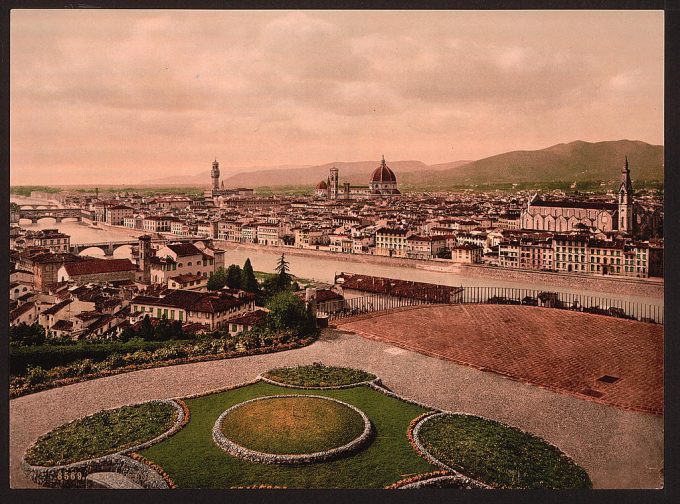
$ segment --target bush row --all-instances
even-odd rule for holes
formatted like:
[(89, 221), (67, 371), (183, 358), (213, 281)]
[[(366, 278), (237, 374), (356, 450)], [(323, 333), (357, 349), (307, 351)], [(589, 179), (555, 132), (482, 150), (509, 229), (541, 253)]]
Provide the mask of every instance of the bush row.
[(56, 386), (61, 386), (80, 381), (139, 369), (221, 358), (230, 358), (247, 355), (277, 351), (294, 348), (311, 343), (315, 339), (314, 335), (302, 339), (289, 332), (263, 336), (253, 332), (247, 332), (233, 338), (214, 338), (198, 340), (185, 344), (166, 345), (152, 350), (138, 350), (127, 354), (114, 353), (98, 363), (90, 359), (77, 360), (63, 366), (56, 366), (46, 370), (41, 367), (29, 365), (24, 374), (10, 377), (10, 396), (14, 397)]
[(94, 362), (100, 362), (115, 354), (128, 354), (140, 351), (151, 352), (164, 347), (170, 347), (188, 343), (182, 340), (172, 341), (146, 341), (135, 339), (127, 342), (110, 342), (94, 343), (84, 342), (73, 345), (56, 345), (48, 344), (44, 345), (10, 348), (10, 375), (21, 375), (26, 373), (29, 366), (40, 367), (47, 370), (59, 366), (64, 366), (78, 360), (89, 359)]

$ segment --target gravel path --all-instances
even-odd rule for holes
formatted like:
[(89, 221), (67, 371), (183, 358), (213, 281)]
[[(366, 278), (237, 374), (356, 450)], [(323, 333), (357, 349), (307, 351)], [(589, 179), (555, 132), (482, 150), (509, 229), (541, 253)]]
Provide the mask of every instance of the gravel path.
[(319, 341), (305, 348), (280, 353), (143, 370), (85, 382), (33, 394), (10, 401), (10, 483), (12, 488), (35, 487), (21, 472), (19, 465), (22, 454), (37, 437), (63, 423), (104, 409), (147, 400), (188, 395), (250, 380), (272, 367), (316, 362), (361, 368), (376, 374), (395, 392), (440, 408), (483, 415), (529, 431), (555, 444), (572, 457), (588, 471), (596, 488), (659, 488), (662, 484), (663, 448), (663, 418), (619, 409), (578, 399), (507, 379), (498, 375), (419, 354), (337, 330), (327, 330)]

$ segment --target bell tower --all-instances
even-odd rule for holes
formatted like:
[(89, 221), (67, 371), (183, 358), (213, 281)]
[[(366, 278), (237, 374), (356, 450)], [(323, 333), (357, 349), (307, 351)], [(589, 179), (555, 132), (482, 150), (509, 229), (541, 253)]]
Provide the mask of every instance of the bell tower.
[(212, 164), (211, 176), (212, 182), (212, 187), (213, 191), (218, 191), (219, 189), (219, 181), (220, 177), (219, 164), (216, 159), (215, 159)]
[(335, 201), (338, 197), (339, 185), (339, 170), (334, 165), (330, 170), (330, 181), (329, 186), (330, 198)]
[(147, 235), (139, 236), (138, 266), (142, 273), (143, 277), (143, 283), (149, 284), (151, 279), (150, 271), (151, 263), (151, 236)]
[(629, 164), (626, 155), (624, 165), (621, 171), (621, 180), (618, 195), (618, 217), (619, 221), (618, 230), (624, 233), (632, 234), (633, 230), (634, 217), (633, 212), (633, 188), (630, 176)]

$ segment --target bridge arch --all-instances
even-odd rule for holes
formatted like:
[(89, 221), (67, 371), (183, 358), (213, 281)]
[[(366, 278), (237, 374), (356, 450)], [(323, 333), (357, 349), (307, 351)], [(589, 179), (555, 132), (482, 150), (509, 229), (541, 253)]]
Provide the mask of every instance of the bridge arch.
[(50, 219), (51, 220), (55, 222), (53, 223), (57, 223), (57, 219), (55, 217), (51, 216), (41, 216), (36, 218), (36, 222), (38, 222), (42, 221), (46, 219)]
[(99, 247), (88, 247), (88, 248), (81, 250), (78, 255), (81, 256), (88, 256), (103, 257), (106, 255), (105, 250)]
[(114, 257), (123, 258), (132, 258), (132, 245), (128, 244), (124, 244), (117, 246), (114, 245), (113, 254)]

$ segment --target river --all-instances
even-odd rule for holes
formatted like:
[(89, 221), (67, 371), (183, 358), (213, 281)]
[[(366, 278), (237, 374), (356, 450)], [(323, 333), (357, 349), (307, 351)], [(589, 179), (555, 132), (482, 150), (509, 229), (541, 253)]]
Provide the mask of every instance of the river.
[[(448, 272), (430, 271), (407, 267), (367, 263), (355, 260), (350, 257), (339, 259), (323, 257), (289, 255), (285, 258), (289, 262), (291, 273), (299, 277), (329, 283), (333, 283), (335, 273), (347, 272), (455, 286), (484, 286), (507, 287), (542, 290), (547, 287), (546, 283), (525, 281), (521, 282), (470, 276)], [(24, 221), (20, 224), (22, 228), (36, 230), (54, 228), (71, 236), (71, 243), (76, 244), (85, 243), (125, 241), (138, 236), (141, 232), (117, 228), (94, 229), (90, 224), (67, 221), (56, 224), (53, 219), (44, 219), (36, 224), (30, 224)], [(225, 255), (225, 263), (242, 265), (249, 257), (255, 271), (273, 272), (280, 257), (280, 252), (266, 249), (254, 249), (237, 247), (228, 249)], [(621, 300), (631, 302), (641, 302), (663, 306), (663, 299), (635, 295), (605, 294), (600, 291), (591, 291), (559, 287), (559, 291)], [(115, 251), (115, 257), (130, 257), (130, 247), (121, 247)], [(40, 201), (12, 196), (11, 201), (27, 204), (40, 204)], [(102, 257), (102, 252), (97, 249), (87, 249), (84, 254)]]

